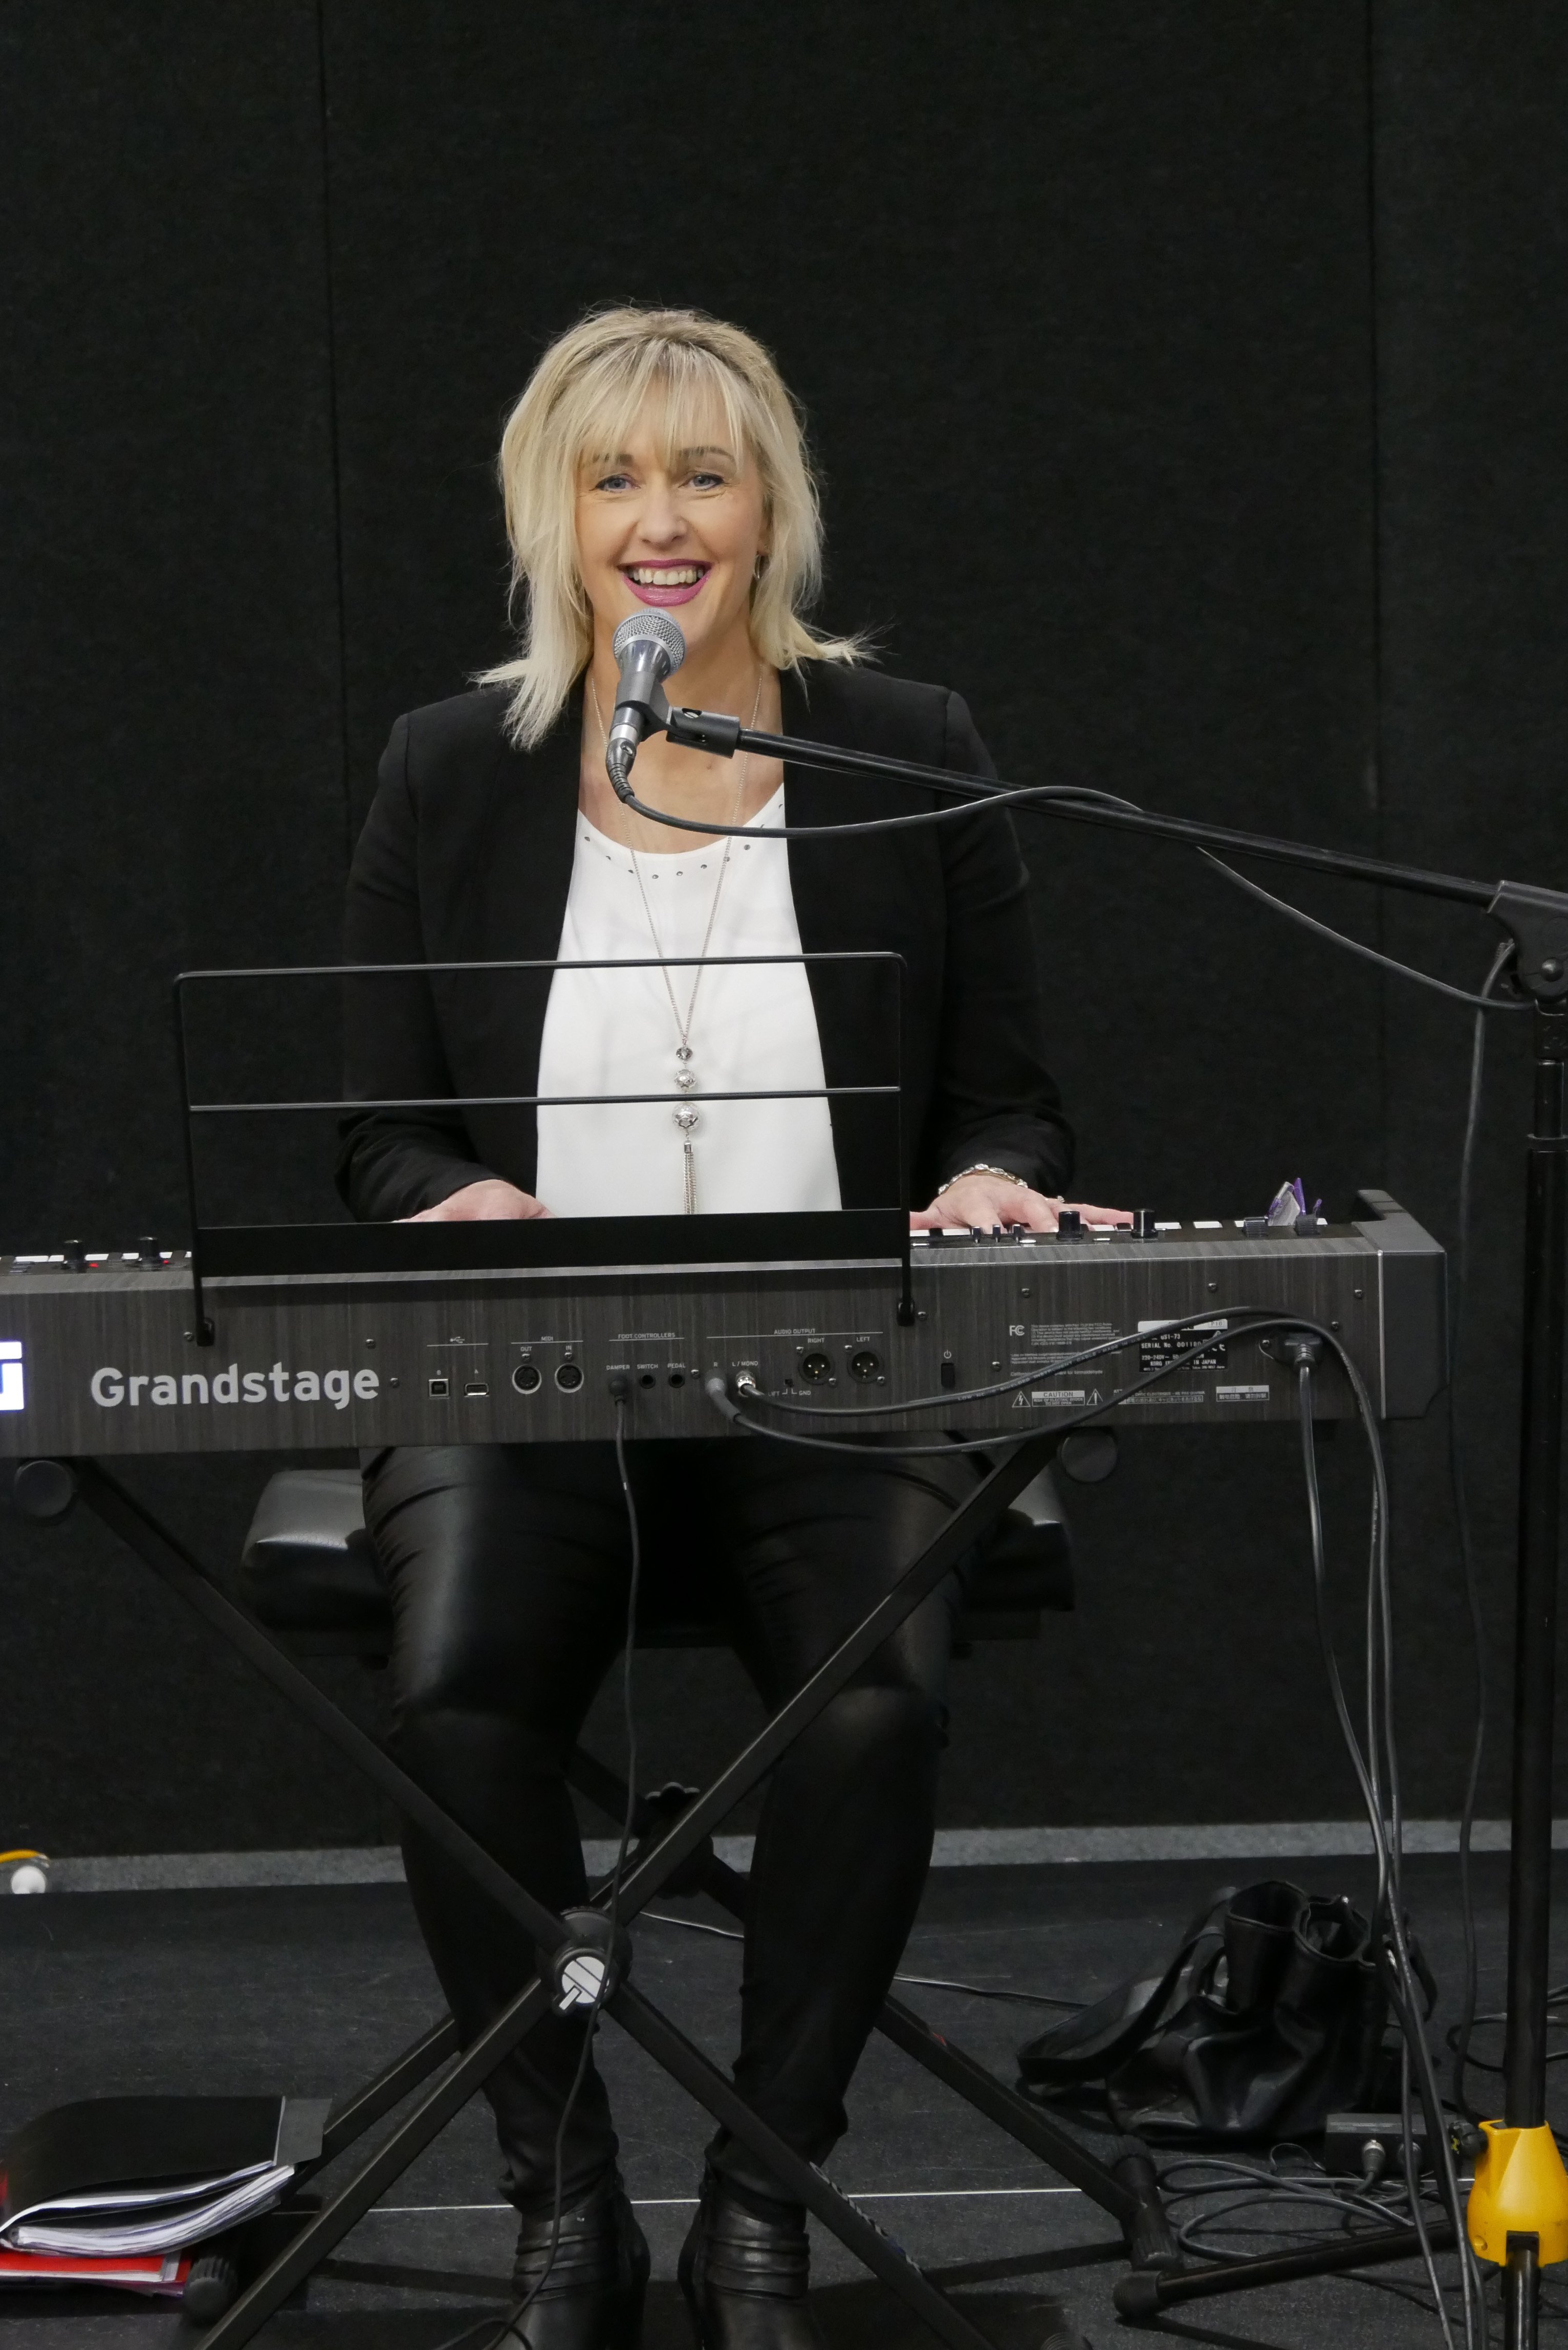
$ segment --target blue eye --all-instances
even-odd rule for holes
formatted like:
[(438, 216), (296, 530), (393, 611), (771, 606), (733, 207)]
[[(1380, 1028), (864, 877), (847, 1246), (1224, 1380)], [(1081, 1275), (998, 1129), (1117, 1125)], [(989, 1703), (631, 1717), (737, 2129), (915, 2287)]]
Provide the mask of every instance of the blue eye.
[(694, 473), (689, 477), (691, 486), (698, 489), (721, 487), (724, 485), (723, 476), (713, 473), (705, 472)]
[(629, 477), (623, 473), (613, 473), (599, 480), (594, 486), (598, 490), (611, 490), (629, 486)]

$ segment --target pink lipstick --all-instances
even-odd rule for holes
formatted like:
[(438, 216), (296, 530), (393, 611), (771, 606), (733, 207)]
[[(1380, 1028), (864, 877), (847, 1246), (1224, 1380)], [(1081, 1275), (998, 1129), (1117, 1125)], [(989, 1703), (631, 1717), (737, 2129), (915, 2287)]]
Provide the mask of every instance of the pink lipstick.
[[(622, 576), (639, 599), (645, 605), (665, 608), (689, 603), (701, 590), (711, 567), (708, 564), (685, 562), (662, 566), (648, 564), (622, 567)], [(666, 580), (657, 577), (660, 572), (669, 575)], [(634, 571), (646, 575), (641, 578), (634, 577)]]

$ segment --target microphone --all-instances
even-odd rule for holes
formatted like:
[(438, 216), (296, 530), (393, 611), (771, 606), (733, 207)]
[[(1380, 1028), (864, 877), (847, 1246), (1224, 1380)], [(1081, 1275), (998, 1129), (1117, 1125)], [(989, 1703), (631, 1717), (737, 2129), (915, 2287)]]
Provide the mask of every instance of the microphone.
[(665, 728), (670, 712), (662, 688), (663, 681), (684, 662), (687, 648), (682, 629), (668, 613), (649, 610), (628, 616), (616, 629), (611, 647), (620, 665), (615, 709), (607, 737), (606, 767), (613, 787), (623, 802), (632, 796), (628, 775), (644, 735)]

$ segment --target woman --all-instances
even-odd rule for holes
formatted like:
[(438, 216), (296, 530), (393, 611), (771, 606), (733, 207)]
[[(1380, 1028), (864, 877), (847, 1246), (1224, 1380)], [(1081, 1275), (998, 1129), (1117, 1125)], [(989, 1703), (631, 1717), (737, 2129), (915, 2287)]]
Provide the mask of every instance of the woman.
[[(605, 730), (618, 680), (612, 632), (639, 608), (674, 608), (688, 646), (675, 696), (759, 725), (987, 774), (987, 757), (957, 695), (867, 673), (853, 641), (815, 637), (800, 616), (819, 576), (818, 514), (795, 412), (767, 354), (742, 331), (694, 313), (618, 310), (588, 317), (548, 350), (507, 424), (500, 461), (516, 579), (528, 597), (525, 650), (472, 692), (398, 721), (348, 884), (348, 959), (369, 962), (728, 955), (884, 948), (904, 958), (902, 1170), (864, 1102), (711, 1103), (707, 1092), (866, 1083), (879, 965), (778, 963), (400, 981), (351, 1024), (349, 1092), (372, 1097), (659, 1093), (651, 1105), (362, 1115), (346, 1125), (340, 1187), (359, 1217), (452, 1220), (885, 1205), (898, 1179), (929, 1203), (913, 1221), (1054, 1229), (1072, 1146), (1041, 1051), (1042, 1011), (1017, 846), (1004, 814), (820, 844), (737, 840), (661, 829), (623, 808), (604, 773)], [(395, 1746), (401, 1760), (511, 1871), (558, 1910), (585, 1899), (583, 1860), (562, 1769), (620, 1638), (629, 1568), (627, 1522), (608, 1446), (404, 1449), (368, 1469), (367, 1515), (395, 1607)], [(774, 1772), (759, 1826), (744, 1960), (737, 2085), (792, 2147), (820, 2161), (846, 2126), (842, 2099), (912, 1922), (929, 1860), (955, 1584), (937, 1594), (823, 1714)], [(740, 1652), (770, 1708), (796, 1689), (936, 1532), (956, 1492), (948, 1464), (811, 1454), (725, 1439), (633, 1447), (633, 1475), (650, 1557), (701, 1558), (726, 1589)], [(605, 2093), (589, 2064), (560, 2131), (582, 2053), (582, 2024), (551, 2017), (488, 2085), (519, 2214), (518, 2292), (546, 2279), (523, 2322), (533, 2350), (593, 2350), (635, 2339), (648, 2254), (623, 2191)], [(708, 2350), (796, 2350), (821, 2339), (807, 2307), (805, 2217), (756, 2160), (722, 2131), (713, 2143), (680, 2277)], [(644, 743), (635, 774), (643, 800), (692, 822), (806, 827), (932, 805), (931, 795), (674, 748), (661, 735)], [(415, 1830), (403, 1844), (420, 1922), (464, 2040), (477, 2033), (534, 1969), (526, 1940)], [(563, 2209), (551, 2258), (557, 2132)]]

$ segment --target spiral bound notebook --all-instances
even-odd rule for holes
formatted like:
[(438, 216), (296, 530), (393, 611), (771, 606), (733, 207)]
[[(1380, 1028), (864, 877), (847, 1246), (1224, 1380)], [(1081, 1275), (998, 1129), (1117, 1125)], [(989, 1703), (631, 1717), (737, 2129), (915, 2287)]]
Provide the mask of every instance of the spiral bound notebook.
[(267, 2209), (280, 2198), (298, 2166), (319, 2156), (328, 2100), (275, 2097), (133, 2096), (90, 2099), (50, 2110), (25, 2124), (5, 2147), (0, 2205), (0, 2251), (101, 2258), (158, 2256), (202, 2241)]
[(182, 2296), (192, 2266), (190, 2258), (177, 2254), (141, 2256), (95, 2256), (0, 2250), (0, 2288), (107, 2285), (148, 2295), (175, 2298)]

